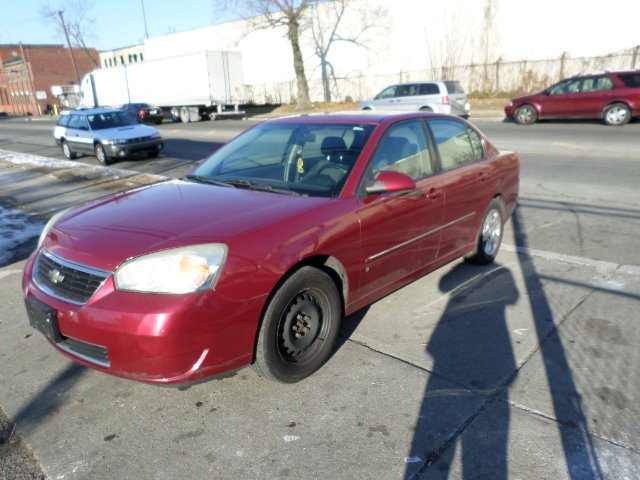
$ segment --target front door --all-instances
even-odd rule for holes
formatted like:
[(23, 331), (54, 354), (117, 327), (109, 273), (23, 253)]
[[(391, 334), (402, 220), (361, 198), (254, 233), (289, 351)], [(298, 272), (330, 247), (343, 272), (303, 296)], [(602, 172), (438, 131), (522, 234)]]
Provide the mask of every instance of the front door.
[(381, 170), (392, 170), (406, 174), (415, 180), (417, 188), (412, 191), (389, 194), (363, 195), (359, 201), (358, 214), (360, 219), (363, 257), (359, 296), (375, 296), (397, 288), (404, 278), (435, 259), (439, 246), (444, 204), (444, 196), (437, 179), (431, 176), (433, 169), (432, 156), (423, 122), (419, 119), (392, 125), (385, 133), (371, 159), (363, 180), (371, 184)]

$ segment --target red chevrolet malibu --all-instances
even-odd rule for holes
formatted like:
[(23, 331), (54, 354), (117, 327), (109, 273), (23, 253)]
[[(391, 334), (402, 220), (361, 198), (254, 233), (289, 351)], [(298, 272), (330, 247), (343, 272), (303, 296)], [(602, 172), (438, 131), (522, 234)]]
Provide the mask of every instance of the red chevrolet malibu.
[(499, 251), (504, 223), (515, 207), (519, 181), (519, 162), (515, 153), (498, 151), (477, 129), (458, 117), (415, 112), (410, 114), (358, 114), (310, 116), (273, 120), (255, 126), (218, 150), (186, 177), (137, 189), (62, 211), (50, 220), (24, 270), (23, 285), (29, 320), (62, 353), (81, 364), (124, 378), (159, 384), (178, 384), (196, 381), (251, 364), (261, 375), (279, 382), (297, 382), (319, 369), (332, 353), (341, 319), (425, 274), (461, 256), (475, 263), (490, 263)]

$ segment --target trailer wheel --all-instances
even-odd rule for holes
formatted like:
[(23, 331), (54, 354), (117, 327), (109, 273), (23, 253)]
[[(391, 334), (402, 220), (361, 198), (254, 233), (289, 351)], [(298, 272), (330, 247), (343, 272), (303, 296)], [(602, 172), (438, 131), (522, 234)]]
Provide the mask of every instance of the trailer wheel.
[(186, 107), (181, 107), (180, 110), (180, 119), (183, 123), (187, 123), (191, 122), (191, 117), (189, 109)]

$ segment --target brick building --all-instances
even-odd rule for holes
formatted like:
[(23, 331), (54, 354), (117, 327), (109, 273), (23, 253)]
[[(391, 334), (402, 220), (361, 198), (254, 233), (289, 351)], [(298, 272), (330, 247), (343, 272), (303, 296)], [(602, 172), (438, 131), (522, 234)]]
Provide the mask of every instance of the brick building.
[[(52, 105), (58, 104), (59, 100), (52, 92), (52, 86), (78, 85), (78, 80), (70, 55), (69, 49), (61, 45), (0, 44), (0, 111), (18, 115), (37, 115), (45, 112), (48, 104)], [(73, 54), (81, 77), (99, 66), (99, 54), (94, 48), (86, 50), (74, 48)]]

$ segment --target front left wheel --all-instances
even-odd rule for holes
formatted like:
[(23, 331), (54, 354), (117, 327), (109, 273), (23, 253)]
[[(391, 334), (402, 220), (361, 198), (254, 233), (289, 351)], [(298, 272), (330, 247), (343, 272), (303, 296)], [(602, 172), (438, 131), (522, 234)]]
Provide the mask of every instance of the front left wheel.
[(107, 154), (104, 148), (101, 144), (99, 144), (99, 143), (95, 145), (95, 153), (96, 157), (100, 163), (104, 166), (106, 166), (112, 163), (111, 159)]
[(311, 375), (327, 361), (333, 350), (342, 315), (341, 297), (332, 278), (326, 273), (314, 267), (304, 266), (293, 273), (283, 282), (271, 299), (265, 311), (257, 340), (254, 368), (260, 376), (282, 383), (295, 383)]

